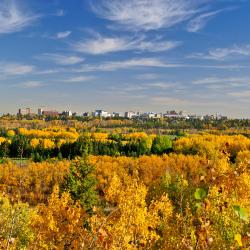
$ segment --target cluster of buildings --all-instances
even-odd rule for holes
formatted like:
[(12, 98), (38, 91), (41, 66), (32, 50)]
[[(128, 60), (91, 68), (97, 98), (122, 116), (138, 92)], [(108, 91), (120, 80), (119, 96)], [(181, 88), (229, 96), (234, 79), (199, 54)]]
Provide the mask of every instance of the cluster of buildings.
[(213, 115), (200, 116), (198, 115), (190, 115), (183, 111), (176, 112), (175, 110), (167, 111), (164, 113), (147, 112), (141, 113), (143, 112), (127, 111), (122, 113), (118, 112), (116, 112), (110, 113), (104, 110), (96, 110), (93, 112), (85, 112), (81, 115), (78, 114), (69, 110), (64, 111), (60, 112), (56, 111), (57, 110), (49, 109), (39, 108), (37, 114), (33, 113), (31, 109), (32, 108), (27, 108), (23, 109), (19, 109), (18, 111), (18, 115), (21, 116), (32, 116), (39, 115), (37, 116), (56, 117), (73, 117), (75, 116), (105, 118), (119, 118), (136, 119), (134, 118), (143, 119), (159, 119), (163, 118), (188, 119), (211, 120), (216, 120), (227, 119), (227, 117), (226, 116), (218, 115), (219, 114)]

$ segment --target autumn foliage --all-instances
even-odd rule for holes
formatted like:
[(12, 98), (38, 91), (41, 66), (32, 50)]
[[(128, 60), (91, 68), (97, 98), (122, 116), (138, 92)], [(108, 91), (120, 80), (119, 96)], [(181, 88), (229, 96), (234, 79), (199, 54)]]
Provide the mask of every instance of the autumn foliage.
[[(28, 161), (22, 165), (10, 160), (5, 160), (0, 166), (0, 249), (190, 249), (248, 249), (250, 242), (249, 216), (250, 212), (250, 139), (242, 135), (225, 135), (201, 134), (187, 136), (173, 141), (172, 151), (155, 154), (149, 153), (138, 157), (97, 155), (87, 155), (83, 144), (83, 156), (73, 160), (67, 159), (62, 160), (52, 159), (38, 163)], [(126, 141), (126, 144), (143, 141), (145, 148), (153, 146), (157, 139), (157, 151), (161, 145), (168, 147), (168, 141), (156, 136), (142, 133), (133, 133), (125, 135), (98, 133), (85, 134), (85, 139), (105, 142), (109, 140)], [(44, 130), (40, 135), (33, 131), (20, 130), (26, 136), (34, 149), (42, 145), (47, 148), (56, 146), (59, 140), (79, 140), (76, 130), (61, 131), (57, 129), (53, 131)], [(0, 145), (16, 136), (12, 131), (7, 138), (0, 139)]]

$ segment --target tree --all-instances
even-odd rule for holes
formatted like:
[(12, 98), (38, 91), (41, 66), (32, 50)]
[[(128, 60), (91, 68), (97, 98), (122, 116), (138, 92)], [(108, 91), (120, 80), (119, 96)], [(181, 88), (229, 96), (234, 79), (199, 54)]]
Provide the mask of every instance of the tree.
[(34, 213), (29, 209), (28, 204), (20, 203), (16, 203), (12, 205), (9, 199), (5, 197), (0, 195), (0, 249), (25, 249), (28, 245), (33, 239), (34, 235), (31, 229), (31, 223)]
[(169, 136), (158, 136), (154, 138), (151, 151), (153, 152), (151, 153), (160, 154), (165, 153), (169, 151), (172, 147), (172, 142)]
[(133, 179), (128, 176), (124, 176), (124, 180), (122, 180), (117, 176), (115, 174), (105, 194), (106, 199), (113, 207), (110, 208), (110, 212), (108, 216), (103, 216), (99, 214), (92, 216), (91, 223), (92, 231), (96, 237), (94, 237), (94, 242), (95, 246), (92, 245), (93, 249), (153, 249), (153, 246), (160, 237), (157, 230), (161, 223), (168, 223), (169, 218), (172, 216), (172, 206), (166, 194), (163, 194), (158, 201), (153, 201), (148, 207), (145, 200), (147, 193), (147, 189), (145, 185), (141, 183), (136, 179)]
[(98, 195), (96, 190), (97, 180), (94, 174), (95, 168), (91, 165), (87, 163), (86, 159), (79, 159), (81, 160), (76, 160), (71, 164), (69, 174), (66, 176), (64, 181), (62, 185), (62, 190), (65, 191), (69, 192), (73, 200), (78, 201), (79, 201), (82, 206), (86, 209), (86, 211), (91, 213), (92, 209), (98, 202)]
[(55, 186), (54, 190), (49, 199), (48, 200), (48, 205), (42, 204), (37, 206), (37, 216), (34, 217), (32, 224), (32, 228), (36, 236), (36, 240), (34, 242), (30, 247), (30, 249), (86, 249), (85, 247), (88, 241), (88, 235), (86, 231), (83, 227), (83, 222), (85, 218), (85, 214), (82, 208), (77, 201), (75, 204), (68, 192), (62, 193), (61, 198), (59, 195), (59, 190), (58, 186)]

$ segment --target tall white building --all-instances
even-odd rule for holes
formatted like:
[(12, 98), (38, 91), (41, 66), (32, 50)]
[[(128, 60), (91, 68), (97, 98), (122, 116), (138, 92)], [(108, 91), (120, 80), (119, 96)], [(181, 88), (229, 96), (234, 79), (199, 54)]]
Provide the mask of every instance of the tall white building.
[(95, 110), (97, 111), (93, 112), (93, 116), (95, 117), (99, 117), (106, 118), (111, 116), (107, 111), (101, 110)]
[(126, 118), (130, 119), (138, 116), (138, 114), (136, 112), (132, 111), (128, 111), (126, 112), (125, 113), (125, 118)]

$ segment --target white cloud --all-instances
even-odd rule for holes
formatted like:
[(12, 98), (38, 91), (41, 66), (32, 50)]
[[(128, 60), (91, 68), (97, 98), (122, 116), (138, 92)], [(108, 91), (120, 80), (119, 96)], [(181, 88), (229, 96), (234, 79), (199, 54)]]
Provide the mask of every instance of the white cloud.
[(134, 92), (152, 90), (158, 90), (160, 91), (173, 88), (174, 87), (176, 88), (178, 84), (179, 83), (163, 82), (151, 82), (153, 83), (132, 84), (128, 84), (124, 86), (122, 86), (110, 87), (109, 90), (113, 92), (118, 92), (122, 90), (123, 94), (125, 92)]
[(64, 32), (59, 32), (56, 34), (56, 38), (58, 39), (62, 39), (66, 38), (70, 36), (72, 32), (70, 31), (62, 31)]
[(125, 40), (118, 38), (100, 38), (98, 39), (88, 40), (73, 44), (73, 49), (79, 52), (91, 54), (103, 54), (107, 53), (120, 51), (122, 50), (126, 50), (128, 45), (126, 40)]
[(189, 19), (196, 13), (200, 12), (199, 8), (206, 1), (202, 0), (135, 0), (97, 0), (93, 1), (92, 8), (95, 13), (101, 17), (117, 23), (128, 29), (133, 30), (152, 30), (159, 29), (164, 27), (167, 28), (182, 22)]
[(249, 68), (248, 66), (234, 65), (207, 65), (189, 64), (173, 63), (169, 63), (159, 58), (155, 57), (149, 57), (147, 58), (133, 58), (129, 60), (117, 61), (107, 61), (102, 63), (96, 64), (85, 64), (81, 66), (78, 68), (74, 69), (75, 72), (81, 72), (104, 71), (111, 71), (122, 70), (140, 68), (197, 68), (208, 69), (233, 70), (237, 70), (241, 68)]
[(225, 48), (219, 48), (211, 49), (206, 53), (196, 53), (189, 56), (189, 58), (193, 58), (202, 59), (212, 60), (223, 61), (223, 60), (237, 58), (241, 56), (250, 56), (250, 44), (249, 44), (241, 46), (235, 45), (231, 47)]
[(10, 33), (17, 32), (22, 30), (28, 26), (30, 26), (35, 23), (33, 22), (40, 16), (32, 14), (26, 11), (21, 10), (19, 6), (17, 4), (15, 0), (1, 0), (0, 7), (0, 34), (5, 34)]
[(192, 83), (196, 85), (200, 85), (221, 84), (227, 84), (236, 86), (243, 85), (249, 85), (250, 83), (250, 77), (226, 77), (222, 78), (216, 77), (209, 77), (205, 78), (193, 81)]
[(84, 58), (72, 55), (52, 54), (54, 53), (46, 53), (36, 57), (38, 59), (43, 60), (47, 60), (59, 65), (65, 65), (65, 66), (69, 65), (73, 65), (81, 63), (84, 61)]
[(212, 12), (204, 13), (196, 17), (189, 22), (187, 26), (187, 31), (190, 32), (196, 32), (200, 30), (206, 26), (207, 22), (211, 19), (216, 15), (223, 11), (224, 10), (217, 10)]
[(164, 68), (171, 68), (182, 67), (182, 65), (178, 64), (168, 64), (157, 58), (136, 58), (132, 59), (123, 61), (110, 61), (95, 65), (85, 65), (74, 71), (78, 72), (99, 71), (114, 71), (124, 69), (131, 69), (143, 67), (149, 67), (153, 68), (157, 67)]
[(148, 41), (143, 37), (138, 38), (136, 39), (124, 37), (103, 37), (99, 35), (95, 37), (84, 41), (73, 43), (72, 48), (76, 51), (84, 53), (96, 55), (100, 54), (104, 54), (113, 52), (133, 50), (140, 51), (158, 52), (170, 50), (175, 48), (182, 43), (177, 41), (172, 41), (156, 40)]
[(178, 83), (164, 82), (157, 82), (153, 83), (146, 84), (146, 86), (148, 86), (150, 88), (158, 88), (163, 90), (166, 89), (170, 89), (176, 87)]
[(181, 42), (175, 41), (143, 41), (135, 45), (135, 49), (141, 50), (143, 51), (156, 52), (167, 51), (173, 49), (177, 47), (181, 44)]
[(36, 70), (34, 73), (38, 75), (45, 75), (56, 74), (62, 72), (62, 70), (64, 71), (64, 69), (43, 69), (45, 70)]
[(23, 75), (31, 73), (34, 71), (34, 66), (30, 65), (14, 63), (10, 63), (0, 62), (0, 74), (4, 76), (10, 76)]
[(37, 81), (26, 81), (28, 82), (24, 82), (18, 85), (19, 87), (26, 88), (35, 88), (42, 87), (43, 85), (41, 82)]
[(71, 83), (78, 82), (83, 82), (88, 81), (94, 79), (94, 77), (90, 76), (77, 76), (75, 77), (74, 77), (63, 80), (65, 82)]
[[(122, 87), (122, 92), (124, 93), (125, 92), (137, 92), (145, 90), (149, 89), (147, 88), (149, 87), (142, 85), (127, 85), (129, 86)], [(121, 89), (120, 87), (116, 87), (118, 88), (114, 88), (113, 90), (117, 90), (120, 91)]]

